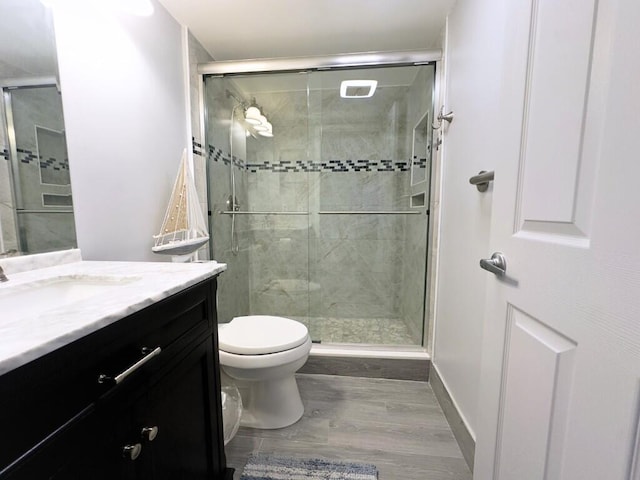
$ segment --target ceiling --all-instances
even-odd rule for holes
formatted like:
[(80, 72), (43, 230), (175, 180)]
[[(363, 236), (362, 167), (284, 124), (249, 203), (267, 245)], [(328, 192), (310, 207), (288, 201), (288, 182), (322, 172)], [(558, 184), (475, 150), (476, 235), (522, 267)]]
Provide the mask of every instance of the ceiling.
[(269, 1), (247, 0), (158, 0), (180, 23), (187, 26), (216, 61), (279, 57), (300, 57), (362, 52), (432, 49), (441, 47), (441, 36), (446, 16), (456, 0), (275, 0)]

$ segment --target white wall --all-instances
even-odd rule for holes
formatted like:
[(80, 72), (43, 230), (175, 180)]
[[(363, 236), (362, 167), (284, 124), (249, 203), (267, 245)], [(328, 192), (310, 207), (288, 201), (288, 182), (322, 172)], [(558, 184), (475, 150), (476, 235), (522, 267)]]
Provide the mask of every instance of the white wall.
[(78, 244), (86, 260), (162, 260), (166, 258), (151, 253), (152, 237), (159, 230), (183, 148), (190, 148), (186, 131), (182, 38), (180, 26), (156, 1), (154, 14), (149, 17), (139, 17), (79, 6), (79, 2), (69, 2), (75, 5), (73, 11), (58, 8), (54, 13), (60, 75), (72, 181)]
[(493, 170), (492, 151), (497, 147), (492, 118), (487, 115), (497, 95), (496, 66), (500, 60), (502, 43), (500, 33), (495, 31), (494, 16), (500, 9), (498, 0), (459, 0), (449, 17), (446, 36), (446, 53), (445, 104), (447, 111), (453, 110), (455, 114), (454, 122), (445, 128), (444, 138), (439, 257), (435, 334), (433, 362), (474, 439), (478, 416), (477, 410), (485, 297), (485, 282), (491, 274), (479, 268), (479, 259), (490, 257), (489, 240), (492, 200), (492, 188), (482, 194), (467, 181), (480, 170)]
[[(214, 60), (210, 55), (193, 35), (184, 27), (183, 40), (187, 42), (188, 50), (189, 94), (188, 116), (191, 127), (191, 135), (195, 144), (192, 154), (194, 169), (194, 178), (203, 215), (207, 219), (208, 206), (207, 199), (207, 172), (206, 168), (207, 156), (201, 116), (201, 93), (202, 84), (201, 77), (197, 72), (197, 64), (202, 63), (207, 63)], [(197, 253), (198, 259), (202, 260), (210, 258), (210, 246), (207, 242)]]

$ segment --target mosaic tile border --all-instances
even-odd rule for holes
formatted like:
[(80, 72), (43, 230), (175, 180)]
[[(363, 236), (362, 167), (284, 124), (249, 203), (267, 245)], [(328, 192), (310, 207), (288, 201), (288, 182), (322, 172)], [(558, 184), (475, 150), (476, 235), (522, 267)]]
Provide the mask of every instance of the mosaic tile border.
[(409, 162), (405, 161), (359, 159), (360, 160), (353, 160), (349, 159), (345, 160), (334, 159), (326, 161), (320, 162), (315, 161), (299, 160), (296, 161), (284, 160), (274, 163), (265, 162), (260, 164), (247, 164), (247, 170), (252, 173), (256, 173), (259, 171), (270, 171), (275, 173), (296, 172), (359, 172), (363, 171), (368, 172), (404, 172), (409, 171)]
[[(233, 160), (234, 165), (251, 173), (264, 172), (281, 173), (334, 172), (408, 172), (411, 166), (409, 161), (403, 160), (377, 160), (363, 159), (353, 160), (349, 159), (345, 160), (335, 159), (325, 161), (299, 160), (281, 160), (277, 162), (248, 163), (234, 155)], [(208, 144), (207, 151), (207, 161), (222, 162), (229, 166), (229, 154), (219, 148)], [(203, 146), (193, 139), (193, 153), (202, 156)]]
[[(212, 161), (222, 161), (225, 165), (229, 165), (231, 160), (228, 154), (227, 154), (220, 149), (212, 145), (208, 145), (207, 154), (207, 160)], [(234, 155), (232, 161), (233, 161), (233, 165), (241, 169), (246, 169), (246, 164), (244, 160)]]
[(194, 155), (197, 155), (203, 157), (205, 156), (203, 145), (195, 140), (195, 137), (192, 137), (192, 151)]
[(413, 165), (418, 167), (421, 168), (426, 168), (427, 160), (426, 158), (422, 158), (418, 159), (417, 156), (414, 156), (413, 159)]
[[(40, 157), (32, 151), (25, 149), (17, 148), (20, 163), (39, 165), (40, 169), (46, 169), (50, 168), (57, 171), (69, 170), (69, 164), (68, 159), (63, 159), (61, 160), (51, 157), (44, 159)], [(7, 160), (8, 158), (8, 151), (7, 153)]]
[[(248, 163), (243, 159), (233, 156), (233, 165), (250, 173), (266, 172), (279, 173), (336, 172), (409, 172), (412, 162), (402, 160), (395, 161), (390, 159), (379, 160), (363, 159), (348, 159), (344, 160), (338, 159), (333, 159), (325, 161), (297, 160), (282, 160), (278, 162)], [(208, 145), (205, 152), (205, 147), (193, 137), (192, 142), (192, 150), (195, 155), (206, 157), (208, 161), (221, 162), (226, 165), (230, 164), (229, 154), (221, 149), (212, 145)], [(414, 160), (414, 164), (420, 168), (426, 168), (427, 158), (422, 158), (418, 160)]]

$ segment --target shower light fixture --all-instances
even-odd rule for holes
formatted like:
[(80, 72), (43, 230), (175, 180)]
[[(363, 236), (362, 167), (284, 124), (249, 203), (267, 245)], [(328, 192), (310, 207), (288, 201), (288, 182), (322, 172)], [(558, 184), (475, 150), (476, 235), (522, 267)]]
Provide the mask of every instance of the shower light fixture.
[(266, 137), (272, 137), (273, 135), (272, 125), (268, 121), (265, 115), (261, 111), (254, 98), (250, 106), (245, 109), (245, 122), (249, 124), (250, 127), (247, 131), (251, 133), (250, 131), (254, 132)]
[(261, 119), (262, 115), (258, 107), (253, 105), (246, 109), (245, 114), (245, 121), (252, 125), (258, 125), (261, 123)]
[(258, 134), (265, 137), (273, 137), (273, 128), (271, 123), (270, 122), (266, 122), (265, 127), (266, 125), (266, 129), (264, 130), (258, 131)]
[(267, 131), (268, 127), (267, 126), (268, 123), (266, 118), (263, 114), (260, 117), (260, 123), (256, 125), (253, 125), (254, 130), (260, 133), (260, 132)]
[[(346, 80), (341, 82), (340, 95), (343, 98), (368, 98), (373, 96), (377, 86), (377, 80)], [(362, 89), (369, 89), (363, 91)]]

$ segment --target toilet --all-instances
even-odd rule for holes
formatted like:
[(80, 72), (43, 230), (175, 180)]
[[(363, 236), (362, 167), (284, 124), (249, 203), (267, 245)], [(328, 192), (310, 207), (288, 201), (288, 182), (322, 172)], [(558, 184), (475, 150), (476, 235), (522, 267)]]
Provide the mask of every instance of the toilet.
[(294, 320), (282, 317), (261, 315), (234, 317), (230, 323), (218, 325), (220, 363), (224, 374), (231, 378), (240, 391), (243, 408), (240, 425), (260, 429), (275, 429), (289, 426), (300, 419), (304, 411), (294, 374), (302, 367), (308, 358), (312, 343), (306, 326)]

